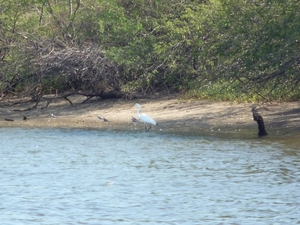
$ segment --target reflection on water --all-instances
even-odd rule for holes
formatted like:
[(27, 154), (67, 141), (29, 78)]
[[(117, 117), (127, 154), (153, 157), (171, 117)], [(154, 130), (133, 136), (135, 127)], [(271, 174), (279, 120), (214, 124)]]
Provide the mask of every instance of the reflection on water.
[(169, 135), (151, 132), (145, 133), (108, 132), (89, 130), (55, 129), (50, 130), (5, 128), (0, 130), (1, 139), (0, 198), (0, 224), (154, 224), (270, 224), (300, 224), (300, 159), (299, 152), (272, 141), (273, 144), (262, 139), (248, 140), (226, 140), (217, 138)]

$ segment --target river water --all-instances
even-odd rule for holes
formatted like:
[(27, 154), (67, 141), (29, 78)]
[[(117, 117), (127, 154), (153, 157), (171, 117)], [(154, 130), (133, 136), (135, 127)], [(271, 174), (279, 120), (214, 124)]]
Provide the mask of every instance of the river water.
[(256, 138), (246, 140), (211, 137), (175, 135), (151, 132), (123, 132), (73, 129), (37, 129), (1, 128), (0, 166), (0, 225), (34, 224), (41, 225), (91, 224), (95, 225), (116, 224), (193, 224), (243, 224), (255, 225), (266, 224), (300, 224), (300, 151), (287, 147), (279, 142)]

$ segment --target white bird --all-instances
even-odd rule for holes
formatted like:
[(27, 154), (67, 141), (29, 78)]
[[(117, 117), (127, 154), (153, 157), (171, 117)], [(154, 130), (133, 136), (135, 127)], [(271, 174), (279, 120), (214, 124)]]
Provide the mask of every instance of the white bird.
[(51, 114), (52, 119), (53, 118), (55, 118), (57, 117), (53, 114)]
[[(147, 115), (145, 114), (140, 114), (141, 105), (137, 103), (136, 102), (135, 106), (138, 107), (137, 112), (137, 114), (139, 118), (143, 123), (144, 121), (145, 127), (145, 131), (149, 131), (152, 127), (152, 125), (156, 125), (156, 121)], [(149, 124), (149, 127), (146, 126)]]

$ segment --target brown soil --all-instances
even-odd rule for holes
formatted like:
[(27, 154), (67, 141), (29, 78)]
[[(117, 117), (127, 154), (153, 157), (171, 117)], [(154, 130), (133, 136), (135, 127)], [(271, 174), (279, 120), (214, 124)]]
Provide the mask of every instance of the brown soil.
[[(253, 121), (251, 109), (255, 104), (246, 103), (238, 104), (227, 102), (217, 102), (195, 101), (180, 100), (174, 96), (168, 96), (153, 98), (141, 98), (133, 100), (116, 99), (112, 100), (104, 100), (98, 99), (90, 100), (82, 104), (86, 97), (75, 96), (71, 99), (74, 105), (70, 105), (67, 101), (59, 99), (55, 100), (46, 108), (46, 101), (40, 102), (36, 109), (26, 110), (36, 103), (18, 103), (27, 99), (18, 99), (2, 100), (0, 103), (0, 127), (54, 127), (106, 129), (121, 130), (134, 130), (143, 131), (144, 127), (143, 123), (134, 124), (130, 121), (133, 115), (137, 119), (135, 102), (139, 102), (142, 106), (141, 112), (149, 115), (157, 121), (158, 125), (151, 130), (151, 132), (172, 132), (177, 133), (217, 135), (235, 136), (246, 136), (257, 137), (258, 128), (256, 122)], [(290, 102), (284, 103), (272, 102), (274, 103), (256, 104), (258, 111), (264, 118), (266, 129), (270, 136), (292, 136), (298, 138), (300, 137), (300, 102)], [(99, 121), (97, 115), (107, 118), (108, 122)], [(52, 118), (50, 114), (54, 114), (57, 118)], [(28, 120), (23, 120), (23, 116), (27, 116)]]

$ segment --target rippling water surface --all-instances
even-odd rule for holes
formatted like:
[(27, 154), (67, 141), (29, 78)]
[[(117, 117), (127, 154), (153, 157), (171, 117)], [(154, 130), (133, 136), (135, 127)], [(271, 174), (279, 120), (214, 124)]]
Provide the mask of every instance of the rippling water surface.
[(90, 130), (54, 129), (29, 129), (1, 128), (0, 133), (1, 137), (0, 156), (0, 221), (1, 225), (36, 224), (42, 225), (67, 224), (207, 224), (247, 224), (251, 225), (270, 224), (300, 224), (300, 151), (286, 147), (280, 143), (268, 142), (263, 139), (243, 140), (228, 140), (209, 137), (181, 136), (162, 134), (152, 132), (144, 133), (109, 132)]

